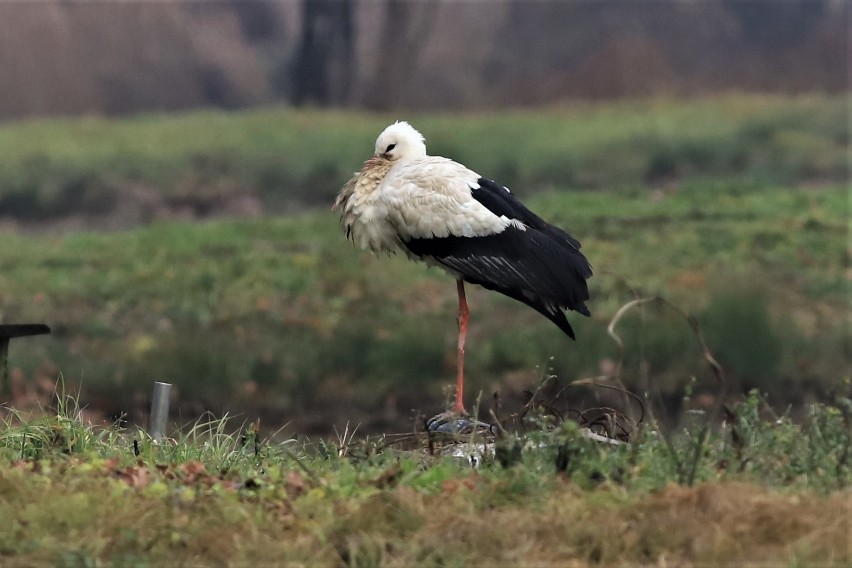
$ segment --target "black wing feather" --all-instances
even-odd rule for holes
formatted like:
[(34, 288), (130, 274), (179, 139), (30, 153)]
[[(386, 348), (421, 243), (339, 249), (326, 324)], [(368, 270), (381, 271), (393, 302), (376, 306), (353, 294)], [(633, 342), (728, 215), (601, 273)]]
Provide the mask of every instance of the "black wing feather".
[(546, 222), (531, 211), (519, 201), (514, 196), (508, 189), (494, 181), (487, 178), (479, 178), (478, 183), (479, 187), (471, 190), (473, 197), (496, 215), (518, 220), (528, 226), (543, 232), (556, 240), (561, 241), (578, 251), (581, 247), (581, 243), (563, 230)]
[(494, 182), (483, 178), (479, 180), (481, 188), (472, 190), (473, 196), (495, 214), (520, 221), (526, 228), (510, 226), (501, 233), (478, 237), (457, 236), (411, 239), (403, 243), (415, 256), (430, 258), (440, 265), (462, 275), (465, 281), (496, 291), (528, 305), (548, 318), (570, 337), (574, 338), (574, 333), (562, 310), (571, 309), (588, 316), (589, 311), (585, 304), (589, 297), (586, 279), (592, 275), (591, 267), (583, 254), (579, 252), (580, 243), (562, 230), (547, 223), (526, 208), (505, 189)]

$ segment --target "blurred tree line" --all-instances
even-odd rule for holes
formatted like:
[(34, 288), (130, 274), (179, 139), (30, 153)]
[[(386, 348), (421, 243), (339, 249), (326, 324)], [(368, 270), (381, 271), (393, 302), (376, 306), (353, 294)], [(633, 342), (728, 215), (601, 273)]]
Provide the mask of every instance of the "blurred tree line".
[(606, 98), (660, 94), (691, 95), (731, 90), (786, 92), (839, 92), (845, 89), (849, 68), (846, 46), (851, 8), (844, 0), (794, 0), (767, 2), (750, 0), (660, 1), (559, 1), (495, 0), (480, 2), (381, 0), (372, 1), (306, 0), (285, 2), (224, 0), (218, 2), (148, 3), (17, 2), (0, 4), (0, 120), (46, 114), (120, 114), (141, 111), (207, 107), (236, 108), (269, 103), (390, 109), (470, 109), (553, 103), (568, 98)]

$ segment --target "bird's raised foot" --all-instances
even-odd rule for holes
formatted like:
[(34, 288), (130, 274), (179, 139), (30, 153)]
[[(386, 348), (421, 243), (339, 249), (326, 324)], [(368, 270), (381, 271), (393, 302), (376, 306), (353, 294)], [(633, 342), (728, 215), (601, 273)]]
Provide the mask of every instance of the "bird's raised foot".
[(427, 420), (426, 425), (427, 431), (431, 433), (436, 433), (462, 435), (466, 435), (475, 433), (486, 434), (490, 434), (493, 426), (456, 411), (448, 411), (439, 414)]

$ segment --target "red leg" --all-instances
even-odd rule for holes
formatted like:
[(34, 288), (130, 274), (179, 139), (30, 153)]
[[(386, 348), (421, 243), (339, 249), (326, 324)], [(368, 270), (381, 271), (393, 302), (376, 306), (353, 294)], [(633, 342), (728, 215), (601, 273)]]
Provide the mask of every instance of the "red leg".
[(466, 300), (463, 280), (457, 279), (457, 286), (459, 305), (458, 325), (459, 327), (457, 365), (457, 386), (454, 410), (459, 413), (464, 413), (463, 394), (464, 349), (466, 336), (468, 327), (469, 312)]

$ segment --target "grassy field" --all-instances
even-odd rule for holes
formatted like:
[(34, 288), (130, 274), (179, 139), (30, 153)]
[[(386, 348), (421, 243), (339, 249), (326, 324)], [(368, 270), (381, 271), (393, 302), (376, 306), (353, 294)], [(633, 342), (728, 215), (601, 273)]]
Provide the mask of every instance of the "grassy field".
[(0, 212), (26, 220), (52, 220), (74, 212), (103, 216), (140, 193), (150, 200), (153, 195), (168, 206), (193, 205), (203, 210), (235, 194), (255, 196), (269, 212), (329, 203), (344, 180), (370, 155), (377, 133), (391, 121), (406, 117), (425, 133), (432, 154), (449, 156), (519, 191), (563, 188), (594, 189), (669, 183), (686, 178), (734, 178), (739, 185), (793, 185), (802, 180), (846, 179), (847, 109), (845, 96), (781, 97), (736, 95), (693, 101), (665, 99), (605, 104), (577, 104), (546, 110), (440, 115), (393, 116), (274, 108), (239, 112), (197, 112), (180, 115), (147, 115), (121, 120), (96, 118), (30, 121), (2, 125), (0, 129)]
[(695, 417), (671, 438), (651, 426), (636, 432), (632, 444), (612, 448), (583, 438), (572, 421), (555, 425), (543, 416), (521, 437), (510, 433), (497, 443), (496, 456), (484, 456), (478, 468), (428, 450), (425, 442), (377, 450), (385, 440), (342, 437), (336, 442), (309, 443), (265, 434), (251, 427), (233, 432), (225, 421), (192, 423), (159, 445), (141, 433), (83, 425), (71, 399), (60, 399), (59, 412), (35, 420), (8, 416), (0, 428), (0, 513), (7, 522), (0, 536), (0, 558), (5, 566), (192, 565), (429, 566), (501, 565), (536, 566), (642, 565), (715, 566), (847, 566), (852, 559), (848, 537), (852, 521), (849, 409), (812, 405), (801, 424), (774, 414), (756, 394), (734, 407), (722, 428), (703, 439), (704, 417)]
[[(314, 566), (507, 565), (848, 566), (851, 562), (852, 483), (848, 351), (849, 232), (845, 98), (731, 96), (697, 101), (662, 100), (570, 106), (549, 111), (414, 117), (436, 153), (452, 156), (507, 184), (536, 211), (579, 237), (593, 266), (591, 318), (572, 317), (577, 343), (524, 307), (480, 290), (470, 291), (472, 322), (467, 351), (470, 407), (506, 426), (490, 454), (476, 455), (481, 467), (450, 457), (423, 435), (383, 436), (374, 433), (413, 432), (425, 417), (443, 409), (454, 374), (455, 291), (448, 277), (399, 258), (375, 258), (346, 244), (327, 205), (338, 188), (369, 154), (375, 135), (392, 117), (283, 110), (24, 122), (0, 127), (0, 322), (48, 322), (54, 335), (13, 341), (10, 408), (0, 409), (0, 516), (0, 564), (11, 566), (306, 565)], [(635, 422), (626, 445), (602, 445), (582, 436), (570, 413), (585, 404), (609, 407), (623, 400), (571, 382), (616, 375), (647, 407), (605, 411), (598, 427)], [(140, 431), (153, 379), (175, 384), (173, 437), (157, 444)], [(255, 198), (264, 215), (231, 219), (221, 201), (234, 195)], [(695, 316), (711, 354), (723, 365), (725, 396), (686, 314)], [(117, 231), (96, 231), (101, 219), (151, 207)], [(616, 316), (626, 303), (642, 297), (663, 299)], [(160, 215), (188, 205), (196, 222)], [(615, 321), (623, 352), (607, 330)], [(69, 216), (86, 230), (67, 231)]]
[[(0, 252), (0, 321), (45, 321), (55, 329), (52, 337), (16, 341), (11, 354), (18, 403), (47, 402), (60, 371), (90, 409), (107, 414), (143, 410), (152, 379), (175, 382), (180, 416), (196, 416), (205, 410), (247, 412), (317, 432), (353, 420), (371, 429), (408, 428), (414, 411), (435, 412), (442, 406), (454, 367), (454, 290), (446, 276), (398, 259), (378, 259), (351, 248), (340, 235), (328, 206), (336, 190), (371, 152), (373, 138), (389, 116), (266, 109), (234, 113), (203, 112), (112, 120), (92, 118), (13, 123), (0, 127), (0, 210), (7, 223)], [(609, 373), (621, 355), (606, 328), (620, 306), (638, 296), (660, 296), (697, 316), (712, 350), (742, 392), (757, 387), (781, 408), (814, 399), (829, 400), (849, 386), (844, 354), (849, 260), (847, 201), (845, 100), (841, 97), (769, 97), (740, 95), (693, 101), (660, 100), (568, 106), (547, 111), (412, 117), (428, 136), (432, 152), (452, 156), (510, 185), (534, 210), (580, 237), (593, 266), (591, 318), (572, 317), (580, 341), (572, 343), (538, 315), (501, 297), (473, 290), (468, 362), (471, 388), (488, 402), (496, 391), (511, 405), (549, 373), (564, 382)], [(680, 394), (686, 385), (713, 396), (717, 391), (694, 337), (680, 314), (650, 306), (630, 312), (618, 325), (625, 347), (621, 379), (631, 389), (659, 394), (677, 419)], [(137, 211), (146, 207), (135, 200), (140, 186), (162, 203), (214, 204), (224, 195), (254, 194), (267, 212), (323, 205), (299, 214), (192, 222), (133, 217), (145, 225), (111, 232), (50, 232), (51, 223), (77, 214), (88, 227), (120, 202)]]
[[(160, 224), (125, 232), (31, 236), (7, 234), (0, 255), (0, 302), (4, 321), (45, 321), (54, 327), (54, 336), (17, 341), (13, 346), (13, 363), (37, 375), (64, 373), (67, 385), (83, 385), (82, 399), (96, 407), (127, 411), (141, 407), (153, 379), (168, 379), (176, 385), (184, 416), (194, 416), (209, 407), (219, 412), (251, 409), (311, 428), (373, 417), (383, 429), (385, 413), (401, 412), (393, 426), (403, 429), (411, 408), (437, 412), (453, 375), (454, 287), (446, 276), (398, 258), (376, 258), (351, 248), (339, 234), (333, 216), (325, 212), (286, 218)], [(636, 295), (661, 295), (699, 317), (710, 347), (742, 389), (761, 388), (782, 408), (812, 396), (828, 399), (844, 387), (846, 187), (838, 185), (805, 189), (770, 187), (742, 191), (738, 185), (684, 186), (669, 194), (651, 197), (645, 192), (554, 192), (529, 199), (532, 206), (581, 237), (594, 266), (592, 318), (573, 317), (579, 340), (575, 344), (525, 307), (477, 289), (471, 292), (473, 320), (467, 358), (472, 393), (500, 391), (505, 397), (534, 386), (543, 373), (550, 371), (566, 381), (599, 374), (602, 361), (618, 359), (618, 349), (605, 330), (618, 308)], [(698, 388), (715, 392), (714, 380), (706, 370), (696, 341), (682, 317), (671, 311), (649, 308), (628, 313), (618, 329), (627, 344), (622, 381), (639, 391), (649, 379), (653, 391), (675, 397), (694, 376)]]

